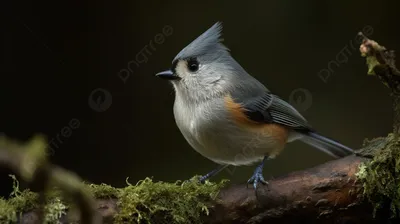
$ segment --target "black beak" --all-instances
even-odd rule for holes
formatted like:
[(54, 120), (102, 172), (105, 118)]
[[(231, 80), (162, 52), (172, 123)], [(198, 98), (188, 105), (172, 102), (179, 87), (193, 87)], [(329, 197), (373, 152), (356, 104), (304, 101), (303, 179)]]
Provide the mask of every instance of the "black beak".
[(156, 74), (156, 76), (164, 79), (171, 80), (179, 80), (180, 78), (180, 77), (174, 74), (171, 70), (167, 70), (167, 71), (160, 72)]

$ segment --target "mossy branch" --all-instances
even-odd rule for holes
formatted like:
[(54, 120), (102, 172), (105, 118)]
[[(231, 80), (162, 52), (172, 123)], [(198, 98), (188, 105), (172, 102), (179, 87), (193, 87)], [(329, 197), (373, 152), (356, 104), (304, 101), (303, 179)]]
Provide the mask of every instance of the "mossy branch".
[[(78, 206), (80, 213), (82, 222), (90, 224), (95, 223), (101, 223), (96, 213), (95, 202), (93, 198), (84, 186), (81, 180), (76, 175), (57, 166), (51, 164), (47, 161), (46, 142), (44, 136), (38, 135), (27, 143), (21, 143), (9, 140), (4, 136), (0, 136), (0, 164), (11, 169), (22, 178), (22, 180), (30, 184), (37, 184), (41, 193), (37, 195), (27, 191), (20, 193), (18, 187), (14, 189), (13, 197), (9, 203), (2, 199), (0, 209), (0, 219), (7, 222), (14, 221), (18, 221), (20, 217), (17, 213), (31, 209), (37, 208), (37, 218), (39, 223), (51, 221), (56, 221), (50, 219), (59, 217), (53, 217), (53, 213), (45, 212), (49, 207), (40, 205), (47, 201), (54, 204), (54, 200), (58, 201), (61, 199), (52, 195), (46, 194), (47, 190), (55, 188), (62, 192), (57, 196), (63, 196), (71, 200)], [(60, 205), (59, 202), (54, 205)], [(53, 206), (54, 210), (57, 207)]]

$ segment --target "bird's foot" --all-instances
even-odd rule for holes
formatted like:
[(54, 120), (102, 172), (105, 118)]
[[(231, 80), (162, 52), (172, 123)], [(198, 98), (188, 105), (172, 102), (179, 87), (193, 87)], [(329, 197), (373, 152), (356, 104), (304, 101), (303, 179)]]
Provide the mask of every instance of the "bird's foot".
[(257, 167), (252, 176), (247, 182), (247, 186), (248, 188), (248, 184), (253, 184), (254, 189), (256, 189), (259, 182), (265, 185), (266, 185), (270, 184), (266, 181), (265, 180), (262, 173), (262, 167), (258, 166), (260, 167)]

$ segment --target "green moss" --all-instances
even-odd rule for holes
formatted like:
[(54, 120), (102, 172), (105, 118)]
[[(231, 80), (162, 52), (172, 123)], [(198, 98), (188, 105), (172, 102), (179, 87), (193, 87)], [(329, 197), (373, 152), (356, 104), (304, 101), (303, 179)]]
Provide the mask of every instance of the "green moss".
[[(8, 200), (0, 199), (0, 219), (1, 223), (12, 223), (16, 222), (22, 213), (38, 208), (39, 202), (39, 196), (35, 193), (28, 190), (21, 191), (19, 188), (19, 183), (14, 175), (9, 175), (13, 180), (13, 190)], [(47, 202), (44, 208), (44, 215), (45, 223), (57, 223), (57, 221), (62, 215), (66, 214), (67, 207), (61, 200), (60, 191), (54, 189), (45, 194)]]
[(20, 191), (19, 187), (19, 183), (14, 175), (9, 175), (13, 180), (13, 190), (10, 195), (10, 199), (6, 200), (2, 198), (0, 200), (0, 217), (1, 223), (17, 222), (16, 221), (21, 212), (30, 210), (34, 208), (38, 201), (38, 198), (36, 194), (28, 190)]
[(391, 214), (392, 218), (399, 215), (400, 207), (400, 142), (392, 133), (387, 137), (383, 148), (375, 151), (373, 159), (360, 165), (357, 175), (359, 181), (362, 181), (364, 190), (364, 195), (374, 206), (374, 217), (376, 213), (386, 205), (389, 204)]
[[(208, 215), (209, 202), (216, 197), (221, 187), (225, 185), (226, 181), (218, 183), (212, 183), (207, 181), (205, 184), (199, 184), (194, 177), (189, 181), (172, 183), (160, 182), (153, 182), (150, 178), (140, 181), (135, 185), (130, 184), (127, 180), (127, 186), (123, 188), (117, 188), (104, 184), (85, 184), (89, 191), (97, 198), (114, 198), (118, 200), (119, 213), (115, 217), (115, 223), (200, 223), (200, 217), (203, 215)], [(28, 190), (20, 191), (18, 182), (15, 177), (11, 175), (14, 181), (14, 187), (9, 200), (0, 199), (0, 223), (15, 223), (23, 212), (31, 211), (39, 206), (39, 195)], [(53, 189), (45, 193), (46, 199), (46, 204), (44, 208), (46, 223), (58, 223), (59, 218), (67, 213), (68, 209), (70, 208), (69, 203), (62, 199), (60, 190)]]
[(17, 220), (17, 216), (15, 207), (10, 204), (9, 202), (2, 198), (0, 198), (0, 223), (5, 223), (16, 222)]
[(98, 185), (94, 184), (87, 184), (89, 192), (91, 192), (95, 198), (100, 199), (106, 198), (104, 199), (111, 198), (117, 198), (121, 191), (121, 189), (116, 188), (106, 184), (102, 184)]
[[(19, 183), (15, 176), (13, 175), (9, 175), (13, 180), (13, 190), (10, 195), (12, 197), (7, 201), (8, 203), (8, 209), (11, 208), (14, 210), (13, 214), (18, 215), (23, 211), (25, 211), (33, 209), (38, 202), (38, 195), (28, 190), (25, 190), (21, 191), (19, 187)], [(1, 212), (0, 213), (4, 215), (5, 213)], [(1, 215), (0, 215), (1, 218), (3, 216)]]
[(130, 184), (120, 192), (118, 206), (119, 204), (120, 211), (116, 218), (116, 223), (144, 223), (152, 223), (156, 220), (168, 223), (200, 223), (201, 214), (208, 215), (208, 202), (216, 197), (220, 188), (224, 185), (225, 180), (218, 184), (208, 182), (199, 185), (194, 176), (192, 180), (181, 183), (180, 181), (173, 184), (162, 182), (154, 182), (149, 178), (139, 182), (135, 185)]

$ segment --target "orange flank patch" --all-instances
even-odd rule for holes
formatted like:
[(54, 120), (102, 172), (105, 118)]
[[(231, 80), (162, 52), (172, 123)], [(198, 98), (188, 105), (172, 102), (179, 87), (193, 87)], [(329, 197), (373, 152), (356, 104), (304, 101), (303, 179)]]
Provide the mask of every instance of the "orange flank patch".
[(287, 140), (288, 136), (288, 129), (282, 125), (276, 124), (272, 124), (257, 122), (250, 119), (246, 116), (245, 111), (241, 104), (234, 102), (231, 96), (229, 95), (224, 97), (225, 104), (225, 108), (226, 107), (237, 124), (252, 131), (259, 133), (259, 136), (272, 137), (270, 138), (276, 139), (276, 141), (284, 146)]
[(234, 102), (231, 96), (229, 95), (228, 95), (224, 97), (225, 105), (225, 106), (231, 114), (237, 123), (247, 126), (261, 127), (262, 125), (263, 124), (249, 119), (246, 115), (245, 113), (245, 109), (243, 109), (241, 104)]
[(270, 136), (274, 136), (272, 137), (277, 140), (277, 142), (283, 146), (286, 144), (288, 136), (288, 129), (281, 125), (277, 124), (264, 124), (263, 127), (263, 134), (269, 134)]

